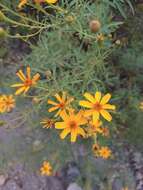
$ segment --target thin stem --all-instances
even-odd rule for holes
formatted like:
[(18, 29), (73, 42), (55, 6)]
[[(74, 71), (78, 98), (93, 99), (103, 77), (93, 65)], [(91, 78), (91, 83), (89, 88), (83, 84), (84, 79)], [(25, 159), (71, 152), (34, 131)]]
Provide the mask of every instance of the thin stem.
[(39, 25), (44, 25), (44, 24), (37, 21), (31, 19), (23, 16), (12, 10), (0, 3), (1, 8), (2, 7), (7, 11), (8, 11), (17, 16), (24, 19), (25, 20), (32, 22)]
[(8, 34), (6, 35), (10, 38), (29, 38), (35, 36), (41, 32), (43, 30), (41, 29), (36, 32), (32, 34), (26, 35), (25, 36), (19, 35), (13, 36)]

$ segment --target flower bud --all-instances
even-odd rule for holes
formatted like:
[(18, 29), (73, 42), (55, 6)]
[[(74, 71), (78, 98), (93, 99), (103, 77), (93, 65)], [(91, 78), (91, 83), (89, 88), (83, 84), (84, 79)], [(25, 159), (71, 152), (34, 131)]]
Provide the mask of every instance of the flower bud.
[(0, 38), (5, 38), (7, 35), (7, 31), (5, 30), (1, 27), (0, 28)]
[(34, 97), (32, 100), (32, 102), (37, 104), (41, 101), (40, 98)]
[(0, 22), (4, 21), (6, 18), (6, 17), (2, 11), (0, 11)]
[(94, 33), (98, 32), (100, 30), (101, 26), (101, 24), (99, 20), (91, 20), (89, 23), (90, 30)]
[(72, 23), (75, 19), (74, 17), (69, 15), (69, 17), (68, 15), (65, 19), (68, 23)]

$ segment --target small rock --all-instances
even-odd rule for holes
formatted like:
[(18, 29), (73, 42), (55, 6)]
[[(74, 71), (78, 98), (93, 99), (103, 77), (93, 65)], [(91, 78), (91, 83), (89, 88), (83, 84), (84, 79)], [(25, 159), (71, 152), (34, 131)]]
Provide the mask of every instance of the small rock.
[(21, 188), (17, 185), (15, 181), (11, 180), (10, 180), (5, 184), (7, 185), (3, 185), (5, 186), (1, 189), (4, 190), (21, 190)]
[(6, 181), (8, 176), (4, 175), (0, 175), (0, 186), (3, 186), (4, 185)]
[(82, 190), (82, 188), (75, 183), (71, 183), (67, 189), (68, 190)]

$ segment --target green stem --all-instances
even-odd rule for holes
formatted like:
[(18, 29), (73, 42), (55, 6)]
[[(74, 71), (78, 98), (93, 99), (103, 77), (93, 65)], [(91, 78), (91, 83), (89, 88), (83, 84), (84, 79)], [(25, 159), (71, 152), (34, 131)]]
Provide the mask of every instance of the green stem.
[(34, 23), (40, 25), (44, 25), (44, 24), (37, 21), (31, 19), (23, 16), (19, 14), (12, 10), (0, 3), (0, 6), (5, 9), (5, 10), (10, 12), (14, 15), (15, 15), (23, 19)]

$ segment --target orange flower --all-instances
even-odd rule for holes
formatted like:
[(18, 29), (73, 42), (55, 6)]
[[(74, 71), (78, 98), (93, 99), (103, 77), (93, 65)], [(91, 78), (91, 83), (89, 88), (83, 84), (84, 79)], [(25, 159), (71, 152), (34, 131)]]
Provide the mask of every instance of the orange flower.
[(63, 129), (62, 133), (60, 135), (61, 139), (64, 139), (70, 132), (71, 134), (71, 142), (75, 142), (77, 138), (78, 135), (82, 135), (84, 138), (85, 134), (85, 131), (79, 126), (86, 124), (87, 122), (87, 121), (83, 116), (82, 111), (81, 111), (76, 114), (73, 112), (69, 112), (69, 114), (66, 113), (66, 112), (61, 115), (61, 117), (63, 120), (63, 122), (56, 122), (55, 124), (55, 128), (58, 129)]
[(38, 73), (33, 76), (33, 78), (31, 78), (31, 70), (29, 66), (27, 68), (27, 74), (26, 76), (24, 75), (22, 70), (20, 70), (15, 74), (21, 79), (22, 83), (20, 83), (12, 85), (12, 87), (16, 87), (20, 88), (16, 91), (15, 95), (19, 95), (19, 94), (23, 93), (25, 94), (30, 88), (31, 87), (35, 85), (39, 79), (40, 77), (39, 73)]
[(95, 135), (96, 137), (97, 133), (101, 134), (102, 132), (102, 127), (101, 129), (102, 122), (98, 120), (93, 122), (91, 121), (89, 122), (89, 126), (85, 129), (86, 131), (86, 138), (90, 137)]
[(4, 95), (2, 96), (4, 103), (4, 110), (8, 112), (10, 112), (15, 106), (15, 98), (14, 100), (13, 95)]
[(55, 122), (51, 119), (47, 118), (44, 119), (40, 122), (43, 126), (43, 128), (48, 128), (46, 129), (51, 128), (53, 127)]
[(85, 98), (89, 101), (85, 101), (85, 100), (79, 102), (79, 106), (80, 105), (84, 107), (88, 108), (90, 109), (85, 111), (85, 115), (89, 116), (92, 115), (93, 117), (93, 121), (95, 121), (99, 120), (100, 113), (107, 121), (111, 121), (112, 120), (112, 116), (110, 114), (107, 110), (115, 110), (115, 106), (110, 104), (108, 104), (108, 102), (110, 99), (111, 98), (111, 94), (107, 94), (101, 98), (101, 92), (96, 92), (94, 97), (90, 93), (86, 93), (84, 94)]
[(48, 104), (50, 104), (54, 106), (52, 107), (47, 111), (52, 112), (54, 112), (52, 111), (58, 110), (55, 116), (58, 116), (64, 113), (66, 112), (64, 111), (69, 111), (71, 110), (70, 105), (70, 104), (73, 100), (73, 99), (72, 97), (68, 97), (65, 92), (63, 92), (61, 97), (59, 94), (55, 94), (55, 98), (56, 98), (58, 102), (55, 102), (51, 100), (48, 100)]
[(93, 127), (93, 130), (97, 133), (102, 133), (102, 127), (101, 129), (102, 122), (99, 120), (95, 121), (93, 121), (89, 123), (91, 127), (92, 129)]
[(0, 113), (6, 112), (10, 112), (15, 106), (15, 98), (14, 100), (13, 95), (1, 95), (0, 98)]
[(106, 147), (101, 147), (99, 151), (99, 156), (105, 159), (107, 159), (111, 156), (112, 152), (111, 151), (108, 147), (104, 146)]
[(42, 167), (41, 166), (40, 171), (41, 175), (45, 175), (48, 176), (52, 175), (52, 168), (49, 162), (45, 161), (44, 160)]

